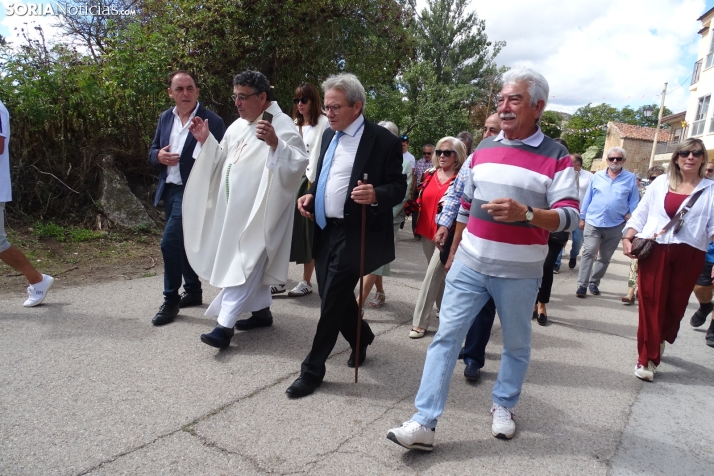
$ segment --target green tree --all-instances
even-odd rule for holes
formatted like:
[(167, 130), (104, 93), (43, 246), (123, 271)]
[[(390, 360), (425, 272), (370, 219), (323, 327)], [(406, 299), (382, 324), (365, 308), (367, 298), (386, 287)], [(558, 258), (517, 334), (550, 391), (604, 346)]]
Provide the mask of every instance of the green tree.
[(588, 104), (580, 108), (571, 116), (562, 135), (563, 139), (568, 143), (571, 152), (582, 153), (591, 146), (598, 145), (601, 151), (604, 146), (607, 122), (619, 120), (619, 111), (615, 108), (607, 104), (602, 104), (595, 106)]
[(557, 112), (548, 110), (550, 111), (545, 111), (541, 116), (539, 124), (543, 133), (547, 136), (553, 138), (560, 138), (562, 131), (563, 117)]

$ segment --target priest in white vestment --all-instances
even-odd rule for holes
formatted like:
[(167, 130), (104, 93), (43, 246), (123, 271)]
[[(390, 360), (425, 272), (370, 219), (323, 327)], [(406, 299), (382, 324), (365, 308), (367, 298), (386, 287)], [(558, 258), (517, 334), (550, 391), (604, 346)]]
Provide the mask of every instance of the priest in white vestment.
[[(201, 335), (201, 340), (208, 345), (220, 348), (228, 347), (235, 328), (244, 330), (272, 325), (270, 284), (277, 282), (286, 282), (290, 252), (296, 190), (308, 164), (308, 159), (304, 144), (291, 118), (282, 112), (277, 103), (268, 99), (270, 83), (261, 72), (246, 71), (234, 77), (234, 99), (240, 118), (230, 125), (220, 143), (210, 134), (207, 121), (195, 117), (189, 129), (202, 146), (186, 186), (183, 204), (183, 223), (186, 254), (191, 265), (198, 275), (222, 290), (206, 311), (206, 316), (217, 316), (217, 325), (211, 333)], [(253, 312), (252, 318), (237, 321), (241, 313)], [(272, 123), (266, 120), (266, 113), (272, 114)]]

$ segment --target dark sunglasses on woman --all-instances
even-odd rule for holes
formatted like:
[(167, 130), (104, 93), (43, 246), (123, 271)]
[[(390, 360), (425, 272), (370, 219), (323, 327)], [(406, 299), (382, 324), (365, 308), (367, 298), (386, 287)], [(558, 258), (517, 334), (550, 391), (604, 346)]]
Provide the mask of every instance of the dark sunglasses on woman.
[(699, 158), (703, 156), (704, 152), (704, 151), (700, 149), (701, 150), (692, 150), (694, 151), (685, 150), (679, 151), (678, 154), (680, 158), (686, 158), (688, 157), (690, 153), (696, 158)]
[(306, 104), (310, 101), (309, 100), (307, 97), (303, 97), (301, 98), (293, 98), (293, 102), (297, 105), (299, 103)]
[(454, 151), (450, 150), (436, 150), (435, 152), (437, 158), (443, 154), (446, 158), (452, 157), (451, 156)]

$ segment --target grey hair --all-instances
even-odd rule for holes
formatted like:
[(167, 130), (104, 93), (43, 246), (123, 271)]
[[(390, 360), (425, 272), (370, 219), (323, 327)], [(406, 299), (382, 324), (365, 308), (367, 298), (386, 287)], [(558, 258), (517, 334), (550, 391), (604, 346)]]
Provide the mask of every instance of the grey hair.
[(467, 154), (471, 154), (473, 150), (473, 144), (474, 140), (473, 136), (470, 132), (466, 131), (462, 131), (457, 134), (456, 138), (465, 143), (465, 145), (467, 150)]
[(540, 99), (544, 101), (544, 106), (548, 104), (549, 87), (548, 83), (544, 76), (537, 72), (528, 68), (518, 68), (510, 70), (503, 74), (503, 81), (504, 85), (509, 84), (514, 84), (517, 82), (526, 82), (528, 85), (528, 92), (530, 96), (530, 106), (534, 107)]
[(366, 100), (366, 94), (364, 88), (358, 79), (354, 74), (345, 73), (344, 73), (328, 77), (322, 84), (322, 88), (325, 93), (331, 89), (338, 89), (344, 92), (349, 106), (353, 106), (356, 102), (360, 102), (363, 110)]
[(606, 155), (606, 158), (609, 157), (610, 153), (613, 152), (617, 152), (621, 153), (623, 158), (626, 158), (626, 152), (623, 148), (619, 147), (611, 147), (613, 148), (609, 149)]
[(384, 127), (396, 136), (398, 136), (399, 132), (398, 128), (395, 123), (394, 123), (390, 121), (382, 121), (378, 123), (378, 125)]
[[(445, 142), (450, 142), (455, 152), (455, 159), (454, 168), (456, 173), (458, 173), (461, 167), (465, 162), (467, 158), (467, 154), (466, 147), (460, 139), (450, 136), (446, 136), (439, 140), (436, 145), (437, 150)], [(439, 170), (439, 159), (436, 155), (436, 150), (432, 155), (432, 163), (435, 169)]]

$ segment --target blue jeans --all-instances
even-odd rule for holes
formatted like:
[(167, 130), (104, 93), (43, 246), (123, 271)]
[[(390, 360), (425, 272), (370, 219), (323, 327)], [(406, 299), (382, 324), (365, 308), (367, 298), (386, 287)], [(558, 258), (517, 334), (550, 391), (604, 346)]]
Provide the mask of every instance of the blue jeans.
[(514, 407), (518, 401), (529, 364), (531, 347), (531, 314), (540, 283), (540, 278), (517, 279), (488, 276), (473, 270), (456, 260), (447, 275), (445, 292), (441, 310), (439, 328), (428, 349), (421, 382), (415, 401), (417, 412), (411, 418), (427, 428), (435, 428), (438, 418), (443, 412), (453, 372), (461, 344), (477, 314), (490, 298), (494, 300), (502, 327), (503, 347), (500, 369), (492, 394), (493, 403), (510, 408)]
[(466, 340), (463, 349), (464, 359), (464, 364), (475, 363), (478, 368), (483, 368), (485, 361), (485, 350), (489, 340), (496, 313), (496, 305), (491, 297), (476, 316), (466, 336)]
[[(583, 230), (580, 230), (578, 226), (576, 229), (572, 231), (572, 245), (570, 253), (570, 259), (576, 259), (581, 249), (583, 242)], [(564, 247), (559, 254), (555, 263), (555, 266), (559, 267), (561, 265), (561, 261)]]
[(179, 290), (181, 286), (183, 277), (185, 293), (194, 294), (202, 294), (200, 279), (191, 267), (186, 256), (184, 245), (182, 223), (182, 204), (184, 187), (167, 183), (163, 193), (166, 222), (164, 233), (162, 238), (161, 247), (164, 263), (164, 302), (171, 303), (176, 303), (180, 302)]

